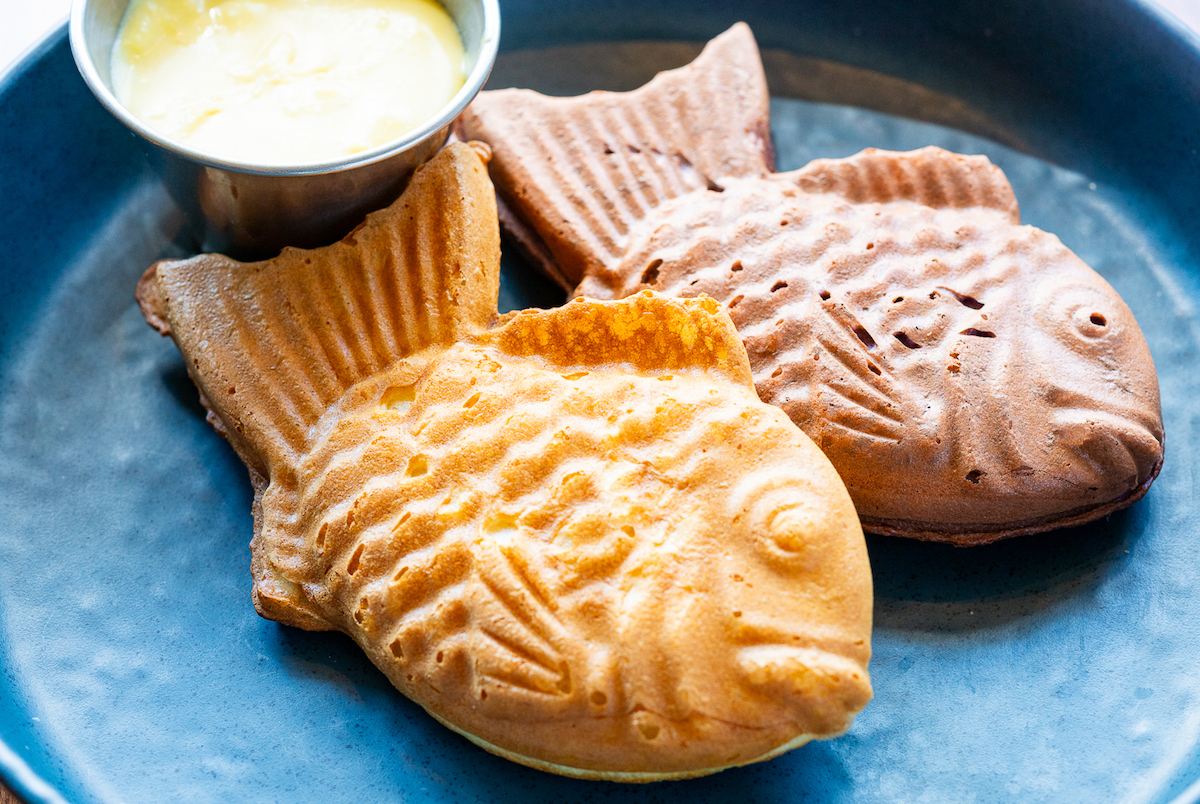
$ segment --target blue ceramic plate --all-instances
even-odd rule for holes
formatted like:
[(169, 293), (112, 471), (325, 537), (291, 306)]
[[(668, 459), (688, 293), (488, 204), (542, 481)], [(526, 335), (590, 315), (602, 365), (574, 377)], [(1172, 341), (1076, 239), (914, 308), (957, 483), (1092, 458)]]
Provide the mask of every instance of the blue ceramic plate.
[[(685, 62), (701, 42), (740, 18), (750, 22), (764, 48), (772, 82), (774, 131), (783, 169), (868, 146), (911, 148), (931, 143), (988, 155), (1010, 174), (1026, 221), (1054, 231), (1116, 286), (1139, 317), (1159, 368), (1168, 438), (1166, 468), (1144, 501), (1091, 526), (965, 550), (881, 537), (868, 539), (876, 586), (875, 697), (845, 737), (702, 780), (634, 787), (560, 779), (489, 756), (440, 726), (396, 692), (346, 637), (288, 629), (258, 618), (250, 605), (250, 488), (239, 460), (208, 426), (174, 347), (145, 327), (131, 299), (135, 279), (154, 258), (189, 251), (178, 213), (142, 166), (135, 141), (96, 104), (75, 72), (62, 32), (49, 39), (0, 84), (0, 776), (31, 802), (252, 802), (471, 801), (1088, 802), (1200, 802), (1200, 543), (1196, 501), (1200, 331), (1200, 40), (1138, 3), (1127, 0), (994, 0), (990, 3), (757, 0), (735, 3), (511, 0), (505, 4), (504, 53), (494, 79), (564, 92), (633, 86), (654, 70)], [(502, 306), (555, 305), (562, 297), (511, 258), (505, 263)]]

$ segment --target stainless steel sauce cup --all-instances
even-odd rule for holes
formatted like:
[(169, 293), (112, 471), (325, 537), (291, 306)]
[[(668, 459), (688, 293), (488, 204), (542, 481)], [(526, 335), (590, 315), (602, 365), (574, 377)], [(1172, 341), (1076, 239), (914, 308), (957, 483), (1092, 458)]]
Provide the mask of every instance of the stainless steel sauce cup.
[(498, 0), (439, 0), (459, 29), (466, 55), (467, 77), (464, 85), (439, 114), (408, 134), (371, 150), (316, 164), (265, 165), (233, 161), (197, 151), (152, 129), (126, 110), (111, 91), (110, 61), (116, 36), (129, 0), (73, 0), (69, 37), (77, 66), (96, 97), (118, 119), (141, 138), (148, 157), (191, 222), (203, 250), (221, 252), (244, 259), (272, 256), (284, 246), (311, 247), (331, 243), (349, 232), (369, 212), (396, 199), (414, 169), (435, 154), (447, 139), (452, 122), (484, 85), (496, 57), (500, 30)]

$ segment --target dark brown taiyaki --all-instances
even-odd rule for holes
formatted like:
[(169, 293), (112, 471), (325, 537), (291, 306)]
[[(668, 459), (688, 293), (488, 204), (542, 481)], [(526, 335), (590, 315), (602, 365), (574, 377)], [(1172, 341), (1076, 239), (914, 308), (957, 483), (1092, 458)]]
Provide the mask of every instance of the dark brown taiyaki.
[(579, 777), (642, 781), (694, 776), (771, 757), (814, 738), (841, 734), (868, 700), (872, 590), (865, 546), (850, 498), (827, 459), (782, 411), (757, 400), (744, 350), (726, 313), (712, 299), (676, 300), (645, 292), (619, 302), (577, 300), (559, 309), (498, 316), (499, 238), (492, 186), (480, 151), (455, 143), (419, 171), (401, 199), (336, 245), (250, 264), (212, 255), (154, 265), (138, 288), (146, 319), (174, 338), (219, 427), (247, 463), (255, 489), (254, 601), (262, 615), (301, 628), (342, 630), (356, 640), (395, 686), (441, 721), (492, 752), (538, 768)]
[(459, 122), (463, 135), (490, 143), (503, 223), (534, 260), (576, 296), (619, 299), (648, 288), (676, 297), (712, 296), (727, 308), (748, 351), (756, 387), (763, 400), (779, 406), (823, 448), (847, 484), (866, 530), (968, 545), (1090, 521), (1128, 505), (1143, 496), (1162, 465), (1163, 435), (1156, 373), (1140, 328), (1114, 289), (1051, 235), (1019, 223), (1016, 199), (1003, 173), (986, 159), (927, 148), (906, 154), (869, 150), (848, 159), (818, 160), (797, 171), (773, 175), (767, 136), (767, 90), (753, 36), (741, 23), (711, 42), (692, 65), (662, 74), (637, 91), (552, 99), (524, 89), (484, 92)]

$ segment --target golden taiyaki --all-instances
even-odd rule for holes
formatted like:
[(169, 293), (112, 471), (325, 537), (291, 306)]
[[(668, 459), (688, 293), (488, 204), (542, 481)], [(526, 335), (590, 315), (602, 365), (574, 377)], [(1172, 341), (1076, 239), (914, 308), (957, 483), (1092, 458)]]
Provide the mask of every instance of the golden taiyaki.
[(660, 75), (637, 91), (552, 99), (524, 89), (482, 92), (459, 122), (464, 135), (491, 144), (503, 224), (535, 262), (577, 296), (616, 300), (649, 288), (674, 297), (712, 297), (728, 310), (748, 351), (760, 398), (779, 406), (823, 448), (845, 481), (867, 531), (968, 544), (1087, 522), (1129, 505), (1144, 495), (1163, 463), (1163, 433), (1157, 379), (1147, 345), (1130, 311), (1109, 284), (1051, 235), (1020, 223), (1016, 201), (1005, 176), (984, 157), (962, 156), (931, 147), (906, 154), (869, 150), (847, 159), (821, 159), (790, 173), (774, 174), (767, 136), (768, 93), (752, 34), (742, 23), (711, 42), (693, 64)]
[(174, 338), (219, 428), (246, 462), (256, 491), (253, 563), (255, 605), (262, 615), (300, 628), (341, 630), (353, 637), (395, 686), (445, 724), (488, 750), (533, 767), (578, 777), (638, 781), (689, 777), (768, 758), (811, 739), (843, 733), (871, 695), (867, 671), (872, 595), (865, 543), (849, 496), (828, 460), (780, 410), (757, 400), (745, 352), (727, 315), (713, 300), (670, 300), (648, 292), (620, 302), (576, 301), (563, 308), (498, 316), (499, 232), (483, 146), (453, 144), (417, 173), (401, 199), (336, 245), (311, 251), (287, 249), (277, 259), (247, 264), (214, 255), (158, 263), (144, 277), (137, 292), (148, 322)]

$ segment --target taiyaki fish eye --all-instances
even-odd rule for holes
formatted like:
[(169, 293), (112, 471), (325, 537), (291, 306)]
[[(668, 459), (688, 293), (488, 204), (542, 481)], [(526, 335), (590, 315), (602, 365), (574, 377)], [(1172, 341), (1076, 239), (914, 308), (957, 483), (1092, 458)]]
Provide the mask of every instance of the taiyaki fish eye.
[(809, 573), (817, 571), (821, 556), (817, 546), (825, 541), (824, 531), (829, 525), (829, 516), (813, 507), (807, 481), (787, 476), (755, 474), (742, 483), (732, 496), (735, 523), (741, 524), (753, 538), (756, 551), (777, 569), (792, 573)]
[(1086, 312), (1086, 308), (1079, 308), (1073, 315), (1074, 322), (1081, 333), (1088, 337), (1102, 337), (1110, 331), (1107, 316), (1098, 311)]
[(1089, 345), (1107, 341), (1118, 332), (1120, 311), (1114, 308), (1111, 297), (1099, 288), (1082, 284), (1046, 288), (1039, 292), (1039, 320), (1046, 327), (1047, 331), (1061, 333), (1061, 337), (1078, 344)]
[(804, 551), (808, 543), (807, 535), (812, 531), (812, 524), (810, 513), (798, 509), (798, 505), (792, 504), (785, 508), (774, 510), (770, 516), (767, 528), (767, 536), (778, 550), (791, 554), (799, 554)]

